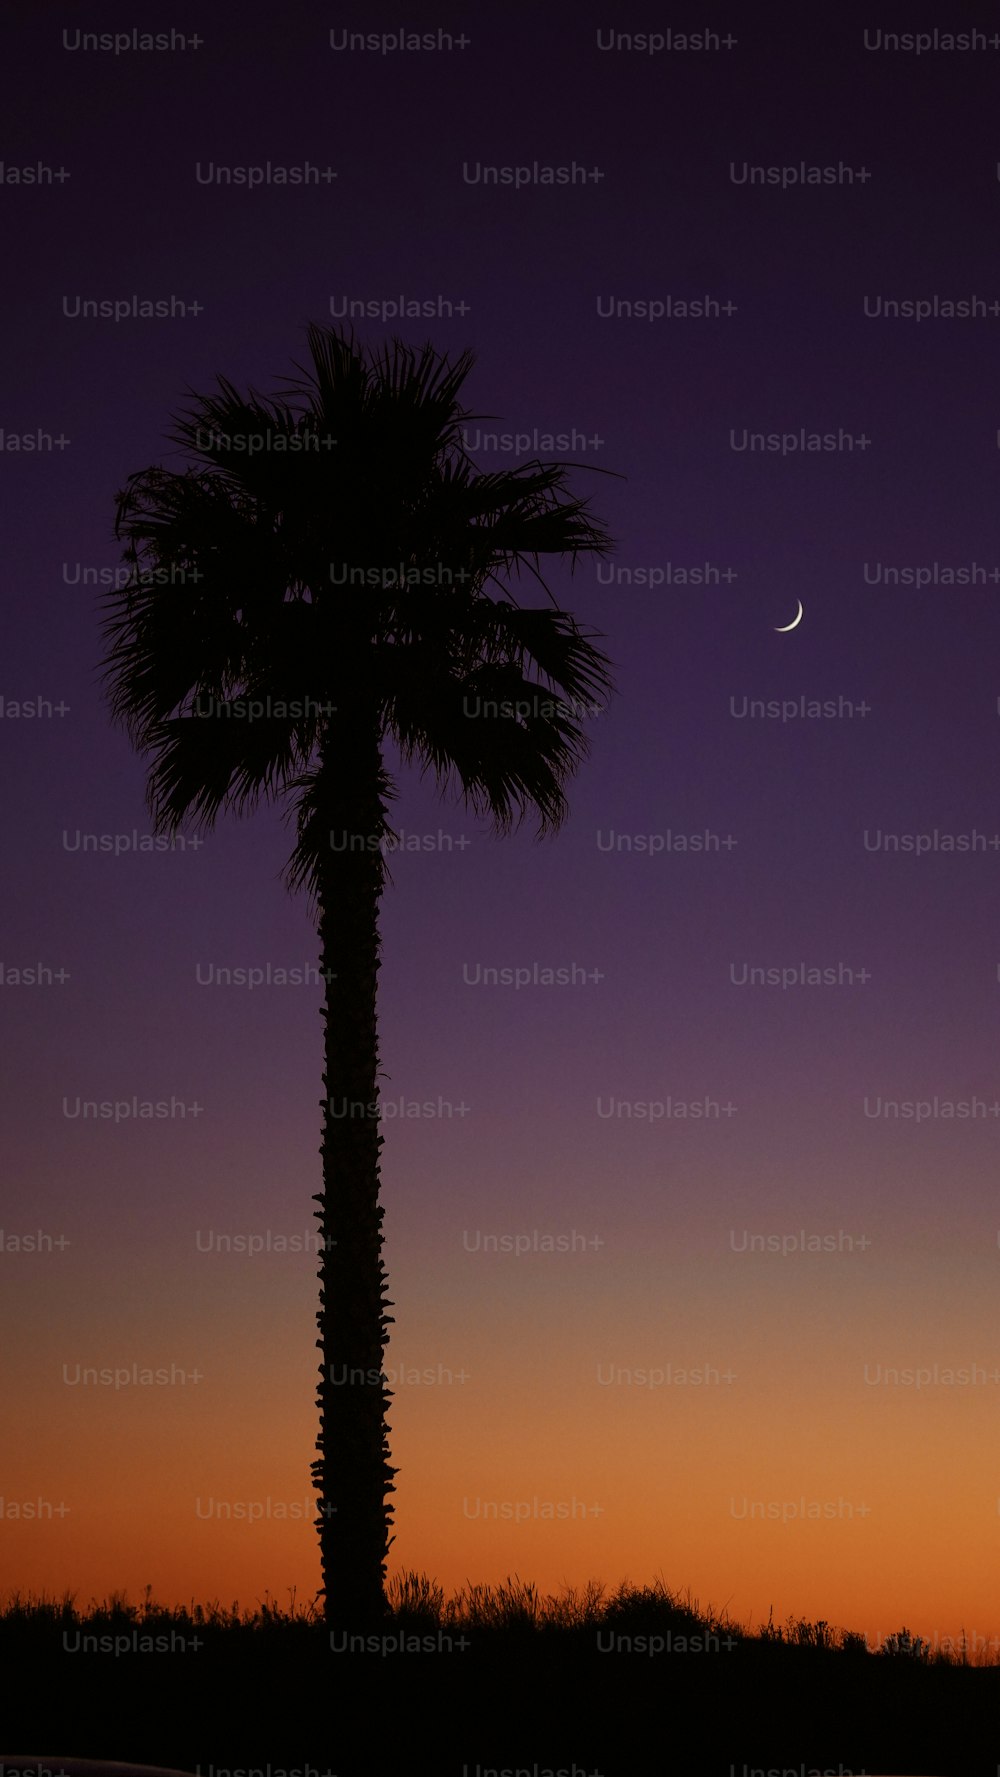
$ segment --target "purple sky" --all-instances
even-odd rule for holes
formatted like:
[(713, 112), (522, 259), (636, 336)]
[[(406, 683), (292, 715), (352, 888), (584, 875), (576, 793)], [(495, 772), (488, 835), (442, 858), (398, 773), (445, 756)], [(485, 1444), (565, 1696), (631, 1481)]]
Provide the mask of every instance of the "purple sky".
[[(946, 1629), (985, 1611), (996, 1533), (988, 1387), (936, 1385), (873, 1420), (862, 1364), (993, 1364), (996, 1354), (995, 1117), (891, 1122), (864, 1114), (864, 1100), (995, 1101), (1000, 849), (885, 856), (876, 834), (998, 835), (998, 424), (988, 341), (999, 316), (889, 318), (879, 301), (999, 301), (994, 44), (974, 51), (867, 49), (863, 24), (827, 19), (800, 38), (734, 19), (728, 50), (599, 51), (609, 16), (592, 8), (442, 8), (418, 28), (469, 33), (465, 50), (338, 53), (330, 29), (397, 30), (399, 16), (298, 9), (292, 25), (174, 7), (168, 23), (205, 41), (186, 52), (76, 51), (64, 10), (44, 3), (3, 44), (13, 97), (3, 167), (65, 167), (64, 183), (0, 186), (5, 243), (3, 433), (66, 435), (66, 448), (0, 455), (7, 515), (0, 694), (68, 704), (63, 717), (3, 720), (3, 964), (65, 967), (71, 980), (42, 989), (3, 985), (6, 1229), (64, 1229), (68, 1252), (5, 1256), (15, 1320), (4, 1386), (64, 1456), (77, 1436), (58, 1364), (203, 1355), (243, 1376), (176, 1434), (197, 1492), (204, 1454), (235, 1438), (262, 1494), (275, 1403), (295, 1397), (285, 1476), (307, 1475), (313, 1381), (311, 1259), (237, 1262), (207, 1285), (194, 1229), (306, 1229), (318, 1180), (319, 1023), (314, 989), (200, 987), (195, 966), (301, 966), (316, 959), (306, 907), (280, 884), (290, 833), (272, 809), (177, 855), (82, 855), (63, 836), (145, 831), (144, 771), (98, 696), (99, 609), (82, 571), (114, 568), (113, 497), (129, 473), (171, 455), (163, 433), (186, 388), (209, 389), (218, 373), (269, 392), (304, 352), (303, 325), (352, 300), (466, 303), (454, 318), (356, 323), (361, 334), (477, 351), (468, 404), (512, 430), (576, 432), (601, 444), (554, 452), (626, 477), (577, 473), (619, 542), (610, 586), (587, 565), (550, 576), (565, 604), (604, 633), (619, 676), (559, 839), (498, 841), (407, 773), (394, 816), (407, 833), (467, 835), (471, 846), (398, 857), (384, 905), (383, 1052), (388, 1096), (468, 1103), (465, 1117), (398, 1120), (386, 1131), (384, 1203), (401, 1356), (481, 1366), (461, 1406), (397, 1407), (401, 1558), (455, 1583), (525, 1565), (516, 1539), (451, 1554), (449, 1502), (490, 1475), (489, 1429), (502, 1420), (529, 1483), (558, 1426), (566, 1491), (606, 1487), (609, 1515), (567, 1553), (540, 1542), (527, 1562), (544, 1582), (658, 1568), (749, 1613), (771, 1600), (870, 1626)], [(842, 1494), (830, 1427), (854, 1446), (881, 1526), (830, 1541), (720, 1542), (698, 1499), (698, 1450), (727, 1498)], [(655, 1365), (697, 1349), (743, 1373), (699, 1414), (667, 1390), (608, 1447), (607, 1391), (587, 1389), (595, 1323), (608, 1360)], [(462, 1246), (463, 1229), (599, 1234), (599, 1250), (486, 1271)], [(138, 1544), (115, 1542), (113, 1484), (105, 1478), (105, 1520), (80, 1513), (81, 1575), (96, 1588), (144, 1579)], [(862, 1254), (736, 1260), (729, 1230), (866, 1232)], [(196, 1122), (88, 1124), (63, 1115), (62, 1100), (132, 1097), (202, 1103)], [(200, 185), (196, 165), (332, 167), (337, 179), (302, 189)], [(314, 1580), (308, 1528), (265, 1568), (244, 1548), (219, 1572), (254, 1587)], [(601, 980), (567, 988), (470, 986), (463, 970), (536, 964), (599, 970)], [(864, 968), (871, 979), (835, 987), (737, 987), (731, 966)], [(601, 1097), (643, 1104), (708, 1096), (737, 1112), (698, 1123), (598, 1117)], [(474, 168), (537, 162), (599, 170), (586, 185), (485, 188)], [(850, 450), (782, 454), (733, 448), (747, 434), (804, 431), (870, 440)], [(183, 319), (89, 319), (63, 310), (135, 296), (200, 304)], [(854, 183), (750, 186), (743, 166), (851, 166)], [(734, 312), (706, 318), (609, 318), (600, 307), (711, 297)], [(848, 700), (853, 717), (739, 718), (744, 700)], [(918, 1465), (939, 1434), (957, 1456), (950, 1495), (928, 1506)], [(948, 1557), (905, 1592), (902, 1548), (912, 1534), (945, 1539)], [(983, 584), (886, 584), (884, 567), (986, 569)], [(66, 1564), (36, 1533), (16, 1545), (21, 1582), (39, 1584)], [(170, 1543), (158, 1589), (213, 1587)], [(79, 28), (163, 28), (117, 7)], [(658, 855), (610, 851), (611, 835), (664, 837)], [(722, 849), (679, 853), (666, 837), (708, 832)], [(733, 578), (684, 585), (677, 572), (706, 564)], [(71, 1483), (24, 1469), (25, 1493)], [(686, 17), (673, 27), (727, 31), (727, 19)], [(484, 469), (514, 459), (472, 447)]]

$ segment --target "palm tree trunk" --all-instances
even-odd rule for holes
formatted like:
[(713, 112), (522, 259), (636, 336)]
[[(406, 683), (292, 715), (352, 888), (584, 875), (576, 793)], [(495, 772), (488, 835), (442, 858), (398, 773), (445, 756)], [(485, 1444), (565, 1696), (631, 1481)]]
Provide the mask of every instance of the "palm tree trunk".
[(373, 720), (337, 721), (334, 748), (322, 766), (321, 805), (330, 836), (319, 874), (321, 966), (325, 976), (325, 1054), (322, 1155), (323, 1188), (316, 1214), (320, 1225), (318, 1344), (320, 1351), (318, 1458), (312, 1466), (318, 1501), (324, 1614), (328, 1627), (360, 1634), (384, 1620), (386, 1556), (391, 1540), (393, 1469), (389, 1463), (387, 1408), (391, 1395), (382, 1367), (391, 1317), (381, 1253), (380, 1146), (376, 993), (380, 955), (379, 908), (385, 870), (379, 842), (386, 826), (378, 732)]

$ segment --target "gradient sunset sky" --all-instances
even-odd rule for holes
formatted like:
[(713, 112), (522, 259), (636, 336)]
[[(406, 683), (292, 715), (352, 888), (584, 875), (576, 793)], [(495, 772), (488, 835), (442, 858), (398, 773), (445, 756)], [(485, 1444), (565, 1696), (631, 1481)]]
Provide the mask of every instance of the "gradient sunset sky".
[[(603, 635), (619, 680), (557, 840), (501, 840), (406, 771), (392, 817), (424, 846), (391, 859), (380, 1005), (385, 1094), (436, 1113), (386, 1116), (382, 1174), (393, 1333), (396, 1540), (389, 1561), (455, 1586), (517, 1573), (541, 1586), (662, 1578), (742, 1620), (801, 1614), (876, 1634), (999, 1636), (1000, 1082), (1000, 407), (995, 386), (1000, 195), (992, 25), (980, 49), (893, 47), (877, 20), (811, 20), (808, 40), (755, 20), (685, 15), (672, 29), (717, 33), (709, 48), (607, 46), (656, 22), (575, 8), (441, 6), (407, 29), (452, 34), (451, 49), (340, 49), (341, 33), (399, 30), (399, 10), (305, 8), (246, 27), (234, 8), (170, 8), (186, 49), (89, 48), (51, 2), (2, 32), (13, 92), (0, 198), (9, 269), (4, 285), (3, 887), (3, 1414), (1, 1587), (200, 1600), (314, 1595), (315, 1253), (273, 1248), (311, 1239), (319, 1169), (321, 1028), (316, 984), (220, 985), (215, 970), (308, 970), (318, 959), (306, 905), (282, 886), (291, 833), (275, 808), (167, 854), (143, 851), (145, 772), (100, 698), (100, 576), (114, 573), (113, 496), (133, 470), (180, 461), (163, 435), (187, 388), (208, 391), (218, 373), (269, 392), (305, 353), (304, 324), (405, 297), (442, 313), (354, 320), (360, 336), (474, 349), (469, 450), (484, 469), (528, 459), (477, 441), (492, 431), (555, 433), (618, 542), (611, 564), (551, 571), (558, 598)], [(218, 184), (219, 167), (333, 170), (308, 186)], [(188, 304), (171, 318), (90, 318), (82, 305), (135, 298)], [(85, 1119), (78, 1102), (183, 1103), (185, 1117)], [(483, 970), (578, 969), (567, 985), (490, 985)], [(187, 1376), (165, 1384), (85, 1382), (84, 1371), (138, 1366)], [(117, 6), (79, 30), (163, 29)], [(532, 168), (522, 187), (485, 183), (484, 167)], [(534, 163), (601, 175), (542, 186)], [(232, 1235), (269, 1242), (271, 1251), (221, 1251)], [(38, 966), (69, 978), (28, 985), (15, 972)], [(42, 165), (53, 182), (15, 183), (10, 171)], [(750, 449), (750, 435), (791, 435), (785, 449)], [(801, 433), (833, 436), (837, 449), (802, 450)]]

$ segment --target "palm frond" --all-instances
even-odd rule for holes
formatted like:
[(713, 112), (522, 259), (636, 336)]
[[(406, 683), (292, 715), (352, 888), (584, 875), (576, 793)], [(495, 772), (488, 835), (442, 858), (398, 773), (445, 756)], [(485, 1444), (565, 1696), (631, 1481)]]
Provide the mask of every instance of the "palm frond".
[[(171, 828), (286, 794), (301, 798), (291, 880), (315, 887), (326, 780), (319, 768), (333, 712), (379, 714), (380, 734), (504, 829), (534, 808), (544, 832), (565, 816), (565, 782), (588, 750), (581, 719), (601, 708), (612, 687), (611, 664), (591, 633), (559, 606), (543, 575), (543, 562), (608, 553), (614, 539), (569, 484), (566, 464), (534, 463), (483, 473), (461, 446), (462, 392), (475, 358), (468, 350), (454, 358), (396, 340), (367, 354), (350, 333), (310, 325), (308, 361), (274, 398), (240, 390), (223, 376), (207, 396), (190, 392), (170, 437), (191, 459), (181, 472), (155, 465), (132, 476), (118, 497), (115, 527), (130, 577), (106, 599), (104, 680), (112, 714), (150, 759), (149, 799), (156, 820)], [(526, 572), (546, 590), (547, 607), (516, 602), (511, 583)], [(336, 443), (318, 452), (309, 441), (323, 434)], [(245, 720), (239, 705), (260, 705), (261, 716)], [(496, 711), (469, 717), (469, 699)]]

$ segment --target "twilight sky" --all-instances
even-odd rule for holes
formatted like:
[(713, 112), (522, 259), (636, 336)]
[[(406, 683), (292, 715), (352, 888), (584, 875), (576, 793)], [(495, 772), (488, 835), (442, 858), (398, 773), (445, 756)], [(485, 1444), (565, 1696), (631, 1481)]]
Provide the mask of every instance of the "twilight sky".
[[(1000, 316), (995, 78), (1000, 36), (974, 49), (896, 47), (878, 21), (823, 19), (802, 39), (753, 20), (687, 15), (672, 28), (717, 32), (710, 48), (606, 46), (658, 24), (649, 11), (446, 5), (405, 21), (452, 49), (339, 48), (345, 32), (398, 31), (399, 10), (302, 8), (248, 27), (235, 7), (173, 5), (166, 19), (113, 6), (82, 22), (48, 0), (2, 32), (14, 103), (2, 149), (5, 548), (0, 725), (5, 866), (2, 894), (4, 1413), (23, 1429), (5, 1442), (0, 1525), (5, 1586), (242, 1600), (318, 1587), (311, 1489), (316, 1355), (312, 1193), (319, 1188), (320, 1019), (308, 909), (280, 881), (291, 834), (274, 808), (170, 853), (145, 851), (144, 769), (100, 701), (100, 578), (114, 575), (113, 495), (135, 469), (179, 461), (163, 438), (173, 410), (220, 374), (270, 392), (304, 353), (304, 326), (370, 303), (358, 333), (475, 350), (468, 447), (483, 468), (525, 459), (488, 434), (537, 431), (539, 453), (569, 458), (619, 542), (612, 565), (551, 573), (559, 598), (604, 635), (619, 676), (558, 839), (501, 841), (404, 772), (394, 818), (420, 848), (397, 855), (385, 902), (381, 1013), (387, 1107), (383, 1197), (394, 1312), (396, 1565), (431, 1572), (447, 1588), (517, 1572), (543, 1586), (655, 1576), (743, 1619), (796, 1612), (868, 1631), (994, 1637), (998, 1512), (997, 1026), (1000, 1009), (999, 406), (987, 346)], [(186, 1116), (86, 1118), (78, 1106), (135, 1099), (187, 1106)], [(578, 971), (568, 984), (491, 984), (489, 969)], [(164, 1368), (173, 1382), (86, 1381), (86, 1370)], [(131, 33), (173, 27), (189, 46), (143, 52)], [(220, 171), (271, 165), (272, 183), (220, 183)], [(273, 170), (310, 165), (317, 182), (276, 185)], [(124, 33), (130, 46), (87, 48), (86, 30)], [(534, 165), (600, 176), (541, 185)], [(112, 317), (135, 297), (179, 312)], [(253, 989), (215, 976), (237, 969), (272, 971)], [(486, 183), (495, 167), (531, 168), (519, 186)], [(401, 296), (430, 312), (398, 321), (382, 309)]]

